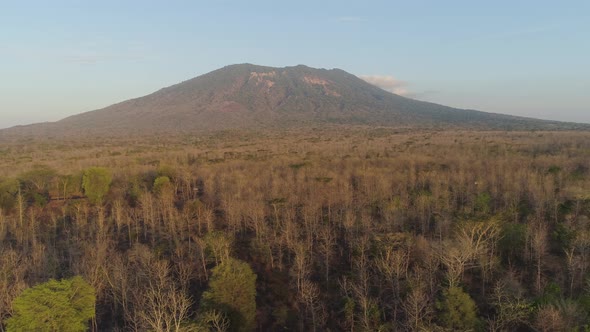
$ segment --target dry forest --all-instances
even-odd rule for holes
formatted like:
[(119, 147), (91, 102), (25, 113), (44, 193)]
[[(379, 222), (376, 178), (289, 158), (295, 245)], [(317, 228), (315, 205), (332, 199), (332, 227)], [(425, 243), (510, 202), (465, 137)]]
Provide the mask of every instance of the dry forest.
[(214, 134), (151, 137), (0, 140), (0, 331), (520, 331), (590, 331), (590, 132), (430, 130), (349, 127), (341, 128), (252, 132), (225, 131)]

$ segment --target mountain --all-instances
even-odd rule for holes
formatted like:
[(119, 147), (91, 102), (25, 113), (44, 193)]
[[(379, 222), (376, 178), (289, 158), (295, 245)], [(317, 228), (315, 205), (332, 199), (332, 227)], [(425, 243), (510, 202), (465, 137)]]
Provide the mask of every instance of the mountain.
[(529, 129), (588, 129), (589, 125), (576, 124), (541, 120), (453, 108), (403, 97), (383, 90), (366, 82), (359, 78), (340, 69), (316, 69), (301, 65), (292, 67), (278, 68), (260, 66), (249, 64), (239, 64), (224, 67), (206, 74), (163, 89), (146, 96), (129, 100), (101, 109), (72, 116), (56, 122), (15, 127), (0, 131), (0, 135), (21, 134), (60, 135), (174, 133), (213, 131), (238, 128), (249, 129), (281, 128), (301, 126), (336, 124), (369, 125), (409, 127), (429, 127), (520, 130)]

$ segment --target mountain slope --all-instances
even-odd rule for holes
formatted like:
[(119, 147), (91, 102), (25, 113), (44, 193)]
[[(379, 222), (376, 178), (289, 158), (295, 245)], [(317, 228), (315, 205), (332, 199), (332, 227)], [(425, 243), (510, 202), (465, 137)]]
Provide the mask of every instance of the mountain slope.
[(390, 93), (372, 85), (351, 74), (338, 69), (326, 70), (300, 66), (280, 68), (265, 67), (248, 64), (228, 66), (184, 82), (165, 88), (146, 96), (126, 101), (98, 110), (72, 116), (56, 122), (17, 127), (0, 132), (74, 135), (81, 134), (171, 133), (219, 130), (237, 128), (256, 129), (328, 124), (352, 124), (415, 127), (457, 127), (487, 129), (566, 129), (587, 128), (588, 126), (458, 109), (410, 99)]

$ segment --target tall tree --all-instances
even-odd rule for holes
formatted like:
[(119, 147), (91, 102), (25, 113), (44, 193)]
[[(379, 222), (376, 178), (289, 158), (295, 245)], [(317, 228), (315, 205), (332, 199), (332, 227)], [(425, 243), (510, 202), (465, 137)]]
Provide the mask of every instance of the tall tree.
[(105, 168), (97, 167), (93, 167), (88, 169), (84, 172), (82, 184), (85, 194), (92, 204), (102, 204), (104, 197), (109, 191), (112, 180), (112, 176), (109, 170)]
[(255, 329), (256, 306), (256, 276), (248, 264), (237, 259), (229, 258), (212, 269), (212, 275), (209, 284), (209, 288), (202, 296), (202, 307), (205, 312), (213, 310), (218, 310), (225, 313), (229, 319), (231, 324), (230, 331), (251, 331)]
[(445, 327), (457, 331), (466, 331), (475, 329), (479, 322), (477, 315), (477, 309), (475, 303), (468, 294), (458, 287), (453, 286), (442, 291), (442, 300), (436, 303), (439, 310), (439, 322)]
[(81, 277), (77, 276), (70, 279), (65, 279), (60, 281), (52, 280), (27, 289), (13, 301), (14, 315), (6, 321), (8, 331), (66, 331), (71, 332), (87, 330), (89, 321), (95, 316), (95, 290)]

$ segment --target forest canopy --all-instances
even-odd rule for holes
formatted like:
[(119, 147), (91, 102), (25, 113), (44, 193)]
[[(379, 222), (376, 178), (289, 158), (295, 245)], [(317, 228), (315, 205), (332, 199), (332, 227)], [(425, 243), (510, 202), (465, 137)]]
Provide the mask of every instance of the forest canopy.
[(6, 320), (7, 331), (86, 331), (90, 320), (95, 317), (95, 290), (85, 281), (81, 277), (77, 276), (70, 279), (65, 279), (60, 281), (50, 280), (46, 282), (24, 290), (19, 296), (15, 298), (12, 304), (13, 313), (11, 318)]
[(55, 140), (6, 143), (0, 169), (0, 330), (49, 330), (192, 331), (252, 331), (256, 330), (333, 331), (583, 331), (590, 328), (590, 136), (587, 132), (541, 132), (407, 131), (390, 129), (349, 128), (345, 130), (277, 133), (218, 133), (206, 136), (81, 140)]

